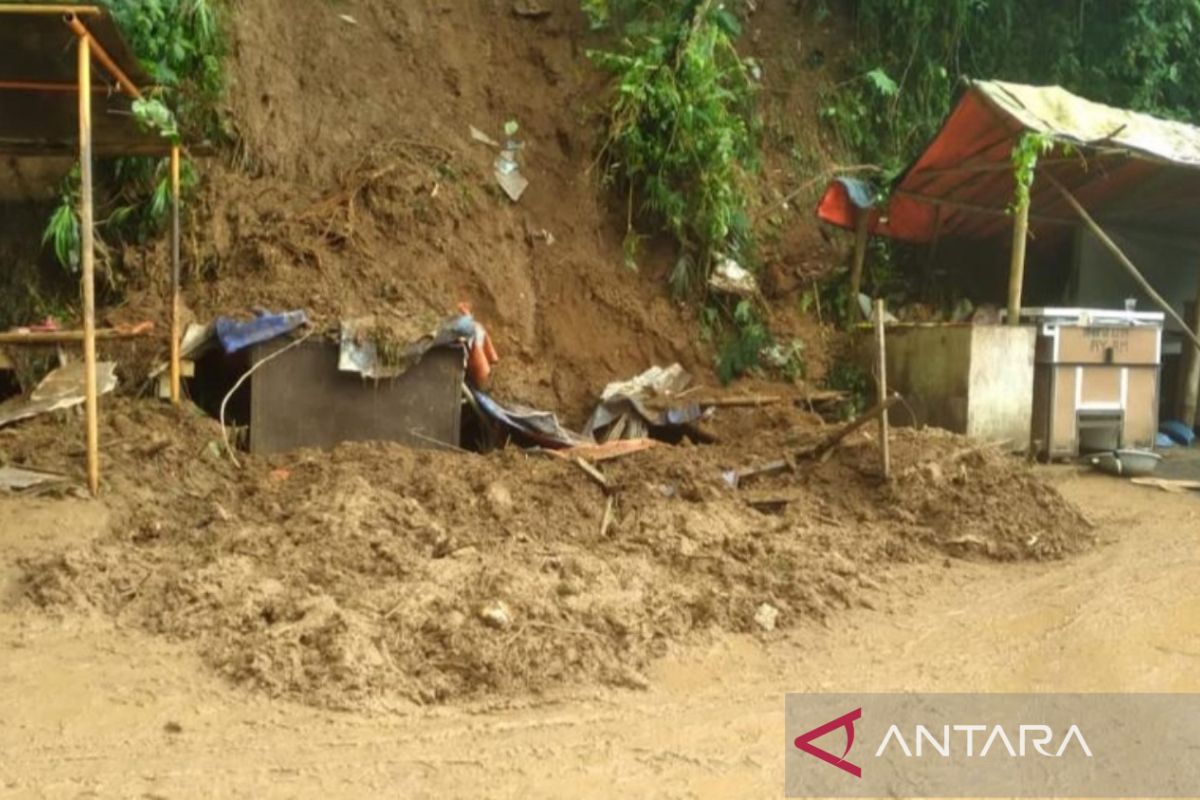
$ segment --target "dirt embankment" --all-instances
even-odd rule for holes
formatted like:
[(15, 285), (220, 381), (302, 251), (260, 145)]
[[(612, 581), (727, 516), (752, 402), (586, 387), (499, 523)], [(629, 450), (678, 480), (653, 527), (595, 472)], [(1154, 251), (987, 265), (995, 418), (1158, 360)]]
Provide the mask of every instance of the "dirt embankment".
[[(682, 363), (698, 375), (712, 368), (712, 343), (702, 342), (693, 304), (672, 301), (665, 281), (677, 255), (670, 243), (649, 241), (636, 273), (623, 264), (626, 209), (601, 185), (595, 168), (605, 80), (585, 54), (604, 40), (590, 30), (576, 0), (543, 0), (546, 16), (517, 16), (510, 0), (473, 0), (469, 2), (354, 0), (332, 6), (322, 0), (245, 0), (232, 14), (229, 117), (240, 143), (236, 156), (204, 160), (200, 203), (192, 209), (186, 244), (187, 303), (200, 319), (254, 307), (305, 308), (322, 323), (361, 314), (436, 320), (467, 300), (494, 335), (507, 366), (498, 376), (502, 396), (562, 412), (575, 421), (587, 413), (599, 387), (657, 364)], [(773, 323), (781, 337), (806, 339), (812, 378), (824, 373), (823, 332), (799, 312), (799, 294), (811, 286), (804, 276), (827, 270), (835, 261), (811, 217), (810, 192), (785, 200), (795, 183), (819, 173), (829, 162), (816, 130), (817, 87), (827, 79), (810, 58), (826, 35), (790, 3), (771, 0), (749, 17), (744, 45), (763, 67), (764, 150), (759, 220)], [(499, 140), (507, 120), (517, 121), (528, 190), (516, 205), (500, 192), (491, 173), (496, 150), (471, 138), (472, 126)], [(130, 316), (160, 316), (165, 250), (130, 251), (149, 288), (124, 311)]]
[[(763, 632), (872, 602), (892, 564), (948, 557), (1053, 558), (1088, 545), (1087, 524), (1073, 508), (1017, 461), (948, 434), (896, 433), (894, 483), (880, 483), (875, 446), (861, 437), (824, 464), (803, 463), (799, 474), (764, 479), (737, 492), (725, 486), (721, 472), (770, 459), (811, 439), (821, 428), (799, 411), (729, 411), (717, 419), (718, 430), (760, 432), (719, 447), (663, 447), (617, 461), (604, 468), (617, 489), (612, 525), (601, 535), (604, 494), (573, 464), (510, 450), (489, 456), (414, 451), (391, 445), (348, 445), (327, 454), (306, 452), (270, 459), (252, 458), (240, 473), (215, 454), (219, 432), (209, 419), (177, 415), (163, 406), (119, 401), (104, 417), (111, 532), (94, 544), (25, 563), (25, 597), (49, 609), (94, 609), (167, 637), (194, 640), (210, 666), (233, 680), (308, 703), (336, 707), (440, 701), (489, 693), (522, 693), (582, 679), (638, 686), (644, 666), (674, 641), (716, 630)], [(19, 464), (58, 465), (72, 458), (73, 425), (40, 418), (4, 436), (3, 446)], [(779, 513), (760, 513), (745, 502), (765, 494), (787, 497)]]

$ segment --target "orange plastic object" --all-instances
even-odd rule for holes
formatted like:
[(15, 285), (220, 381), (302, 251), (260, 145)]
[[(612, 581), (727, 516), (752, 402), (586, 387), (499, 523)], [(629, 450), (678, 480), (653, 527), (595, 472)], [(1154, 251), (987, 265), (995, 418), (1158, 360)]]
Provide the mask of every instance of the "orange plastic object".
[(476, 386), (482, 388), (486, 385), (490, 375), (491, 367), (486, 355), (485, 350), (481, 343), (477, 341), (469, 348), (467, 363), (467, 372), (470, 382)]

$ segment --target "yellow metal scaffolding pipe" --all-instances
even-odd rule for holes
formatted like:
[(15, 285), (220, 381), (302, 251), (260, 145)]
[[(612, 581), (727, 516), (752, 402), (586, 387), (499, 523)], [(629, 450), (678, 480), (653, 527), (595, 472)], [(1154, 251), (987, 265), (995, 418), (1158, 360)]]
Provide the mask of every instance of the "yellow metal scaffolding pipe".
[(83, 303), (87, 469), (88, 485), (93, 497), (99, 493), (99, 451), (95, 311), (93, 205), (91, 92), (87, 90), (91, 84), (91, 37), (82, 35), (78, 40), (78, 60), (77, 65), (79, 132), (80, 185), (79, 213), (80, 219), (80, 259), (82, 267), (82, 295)]
[(67, 14), (64, 19), (70, 28), (82, 39), (87, 38), (92, 54), (108, 72), (127, 95), (134, 98), (142, 98), (142, 92), (133, 83), (92, 35), (85, 25), (73, 14)]

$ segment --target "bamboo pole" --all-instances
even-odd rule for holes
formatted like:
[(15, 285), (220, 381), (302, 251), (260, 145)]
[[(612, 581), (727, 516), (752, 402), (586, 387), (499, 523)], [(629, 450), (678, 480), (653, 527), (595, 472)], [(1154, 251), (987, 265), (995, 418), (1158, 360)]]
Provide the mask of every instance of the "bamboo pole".
[(181, 401), (181, 334), (180, 255), (180, 146), (176, 144), (171, 148), (170, 165), (172, 201), (171, 277), (170, 362), (170, 398), (172, 404), (178, 406)]
[[(881, 400), (888, 397), (885, 326), (884, 319), (884, 300), (876, 299), (874, 307), (876, 341), (878, 353), (878, 395)], [(890, 480), (891, 470), (888, 411), (885, 407), (879, 417), (879, 429), (882, 472), (885, 480)]]
[(1014, 215), (1007, 308), (1007, 321), (1009, 326), (1018, 326), (1020, 322), (1020, 313), (1026, 252), (1030, 205), (1030, 200), (1027, 195), (1018, 206)]
[[(1181, 361), (1181, 375), (1182, 383), (1177, 411), (1180, 420), (1190, 427), (1196, 427), (1200, 405), (1200, 348), (1193, 347), (1184, 349)], [(1198, 283), (1196, 298), (1190, 310), (1190, 322), (1200, 329), (1200, 283)]]
[(859, 216), (856, 227), (855, 244), (850, 279), (850, 288), (849, 307), (847, 311), (847, 321), (851, 325), (858, 321), (860, 315), (859, 298), (861, 291), (862, 276), (869, 235), (869, 227), (870, 209), (858, 209)]
[(1172, 320), (1181, 328), (1184, 334), (1196, 347), (1200, 347), (1200, 338), (1169, 303), (1157, 292), (1120, 248), (1105, 232), (1077, 200), (1072, 193), (1051, 175), (1047, 173), (1046, 177), (1081, 218), (1084, 223), (1111, 253), (1152, 301)]
[(86, 15), (93, 16), (101, 14), (101, 10), (98, 6), (88, 5), (75, 5), (31, 4), (14, 4), (0, 5), (0, 14), (37, 15), (50, 15), (54, 16), (69, 15)]
[[(0, 345), (27, 346), (40, 346), (84, 342), (85, 332), (81, 330), (57, 330), (54, 331), (6, 332), (0, 333)], [(119, 328), (97, 329), (94, 333), (95, 340), (123, 340), (150, 337), (154, 335), (153, 325), (143, 325), (130, 329)]]
[(80, 182), (80, 260), (82, 268), (82, 288), (83, 302), (86, 434), (88, 486), (94, 497), (99, 492), (99, 452), (97, 380), (95, 324), (94, 255), (91, 94), (91, 37), (79, 36), (77, 51)]

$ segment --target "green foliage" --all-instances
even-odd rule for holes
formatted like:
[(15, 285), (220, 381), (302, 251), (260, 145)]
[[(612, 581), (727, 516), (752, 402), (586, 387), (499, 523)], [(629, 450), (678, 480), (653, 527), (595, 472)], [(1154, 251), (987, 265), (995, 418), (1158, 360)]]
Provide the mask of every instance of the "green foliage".
[(589, 51), (592, 61), (614, 76), (608, 112), (608, 131), (601, 158), (605, 178), (628, 202), (632, 229), (635, 215), (645, 225), (670, 233), (681, 245), (680, 268), (673, 273), (672, 284), (680, 293), (703, 286), (716, 253), (728, 253), (744, 260), (753, 247), (748, 215), (749, 173), (756, 167), (758, 122), (755, 113), (755, 86), (749, 65), (733, 47), (741, 31), (737, 16), (713, 0), (585, 0), (584, 7), (595, 26), (611, 26), (623, 35), (617, 49)]
[(1080, 95), (1103, 102), (1189, 122), (1200, 122), (1200, 50), (1194, 46), (1200, 27), (1200, 0), (1063, 0), (856, 0), (852, 7), (857, 46), (848, 62), (846, 80), (827, 94), (822, 103), (822, 116), (847, 150), (897, 173), (934, 135), (951, 106), (961, 78), (991, 78), (1038, 84), (1059, 84)]
[(847, 418), (854, 418), (866, 409), (872, 386), (872, 380), (870, 376), (864, 369), (854, 362), (843, 359), (839, 359), (834, 362), (826, 378), (828, 388), (847, 392), (849, 399), (845, 412)]
[(43, 232), (42, 241), (43, 245), (51, 245), (59, 263), (73, 273), (79, 270), (79, 256), (80, 226), (75, 211), (77, 207), (80, 177), (77, 166), (64, 179), (60, 187), (60, 203), (55, 209)]
[(133, 101), (132, 106), (133, 114), (144, 128), (157, 131), (165, 138), (174, 143), (180, 143), (180, 137), (177, 120), (168, 108), (159, 100), (155, 98), (140, 98)]
[[(222, 61), (227, 46), (221, 32), (217, 0), (103, 0), (156, 87), (149, 96), (133, 101), (132, 112), (145, 128), (157, 131), (173, 144), (189, 140), (224, 140), (225, 133), (217, 105), (224, 88)], [(159, 231), (170, 210), (168, 160), (145, 157), (127, 157), (97, 163), (97, 185), (107, 187), (110, 196), (97, 211), (98, 245), (103, 248), (101, 237), (138, 241)], [(78, 223), (76, 219), (78, 168), (60, 193), (60, 200), (43, 233), (43, 243), (52, 244), (58, 262), (71, 271), (78, 267)], [(185, 158), (180, 181), (185, 191), (195, 184), (195, 171)]]
[(217, 138), (223, 133), (217, 105), (224, 88), (222, 58), (226, 50), (226, 43), (221, 32), (217, 0), (103, 0), (103, 4), (109, 8), (135, 53), (159, 90), (158, 100), (171, 110), (187, 138)]
[(1011, 156), (1014, 171), (1015, 191), (1010, 213), (1029, 204), (1030, 200), (1030, 192), (1035, 176), (1037, 163), (1040, 156), (1054, 150), (1055, 142), (1053, 138), (1045, 134), (1028, 132), (1024, 134), (1014, 147)]
[(721, 338), (716, 364), (716, 375), (723, 384), (727, 384), (735, 378), (758, 367), (761, 363), (764, 351), (774, 344), (774, 340), (752, 301), (743, 299), (736, 303), (731, 314), (733, 325), (727, 326)]

